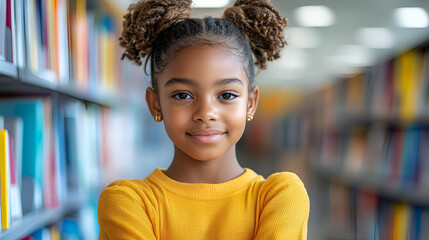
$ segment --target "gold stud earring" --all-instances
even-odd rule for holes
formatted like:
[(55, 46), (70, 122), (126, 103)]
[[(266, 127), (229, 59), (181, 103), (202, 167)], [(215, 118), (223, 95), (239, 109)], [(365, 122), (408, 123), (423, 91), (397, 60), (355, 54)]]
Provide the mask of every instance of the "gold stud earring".
[(252, 115), (248, 115), (247, 120), (249, 122), (251, 122), (253, 120), (253, 116)]
[(155, 120), (157, 122), (161, 122), (162, 120), (162, 115), (155, 115), (154, 121)]

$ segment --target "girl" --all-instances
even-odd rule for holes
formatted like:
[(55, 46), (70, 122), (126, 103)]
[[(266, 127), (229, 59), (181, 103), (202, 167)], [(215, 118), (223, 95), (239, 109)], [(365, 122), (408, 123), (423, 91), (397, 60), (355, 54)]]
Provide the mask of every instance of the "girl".
[[(217, 239), (306, 239), (309, 210), (309, 200), (303, 184), (295, 174), (286, 172), (274, 174), (265, 179), (250, 169), (240, 167), (236, 157), (235, 145), (242, 135), (247, 121), (251, 121), (256, 110), (259, 93), (258, 87), (254, 85), (254, 64), (264, 70), (267, 60), (278, 59), (280, 50), (286, 43), (282, 34), (287, 22), (268, 0), (237, 0), (233, 7), (226, 9), (223, 18), (207, 17), (203, 19), (190, 18), (191, 0), (143, 0), (131, 6), (124, 18), (121, 46), (125, 48), (124, 56), (140, 64), (144, 56), (150, 61), (152, 85), (146, 92), (146, 101), (155, 121), (164, 121), (166, 132), (174, 144), (174, 157), (168, 169), (156, 169), (144, 180), (120, 180), (109, 185), (100, 196), (98, 208), (100, 231), (99, 239), (165, 239), (170, 240)], [(257, 60), (253, 63), (252, 51)]]

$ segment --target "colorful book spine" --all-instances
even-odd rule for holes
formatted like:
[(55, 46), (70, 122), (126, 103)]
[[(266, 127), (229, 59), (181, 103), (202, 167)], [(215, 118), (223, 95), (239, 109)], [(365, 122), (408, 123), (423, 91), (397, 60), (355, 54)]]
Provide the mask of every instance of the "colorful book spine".
[(2, 229), (8, 229), (10, 226), (10, 167), (9, 144), (9, 136), (7, 130), (2, 129), (0, 132), (0, 190), (1, 216), (1, 221)]
[(5, 60), (5, 55), (6, 43), (5, 45), (6, 39), (6, 12), (7, 8), (6, 5), (6, 1), (0, 1), (0, 60)]

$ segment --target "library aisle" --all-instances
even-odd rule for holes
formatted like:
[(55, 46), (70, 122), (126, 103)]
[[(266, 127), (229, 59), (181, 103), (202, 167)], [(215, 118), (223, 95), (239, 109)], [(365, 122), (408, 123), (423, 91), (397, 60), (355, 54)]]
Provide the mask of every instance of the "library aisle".
[[(289, 20), (289, 27), (285, 34), (289, 44), (278, 62), (269, 64), (267, 70), (257, 74), (256, 79), (261, 91), (258, 111), (236, 147), (241, 166), (251, 168), (265, 177), (280, 170), (296, 172), (306, 186), (311, 202), (308, 239), (409, 239), (424, 240), (429, 234), (429, 150), (426, 146), (429, 142), (429, 1), (371, 0), (339, 2), (335, 0), (314, 1), (271, 0)], [(118, 43), (122, 18), (131, 0), (1, 0), (0, 5), (0, 232), (0, 239), (98, 239), (97, 205), (100, 192), (113, 180), (144, 178), (156, 167), (167, 168), (172, 157), (173, 148), (162, 125), (154, 122), (147, 109), (144, 94), (150, 81), (143, 68), (120, 59), (123, 52)], [(225, 7), (232, 5), (234, 1), (226, 1), (224, 6), (199, 6), (199, 1), (194, 1), (192, 16), (221, 16)]]

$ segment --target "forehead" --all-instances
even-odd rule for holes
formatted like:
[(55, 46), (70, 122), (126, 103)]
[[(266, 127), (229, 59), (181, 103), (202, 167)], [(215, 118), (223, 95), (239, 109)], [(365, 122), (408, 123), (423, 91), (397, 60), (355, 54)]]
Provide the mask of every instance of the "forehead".
[(158, 79), (160, 86), (171, 78), (179, 78), (190, 79), (196, 81), (202, 85), (210, 83), (217, 80), (231, 78), (237, 78), (243, 81), (248, 86), (249, 81), (243, 67), (243, 65), (238, 58), (232, 52), (225, 48), (216, 46), (193, 46), (185, 48), (177, 53), (175, 55), (168, 63), (164, 71), (160, 74)]

